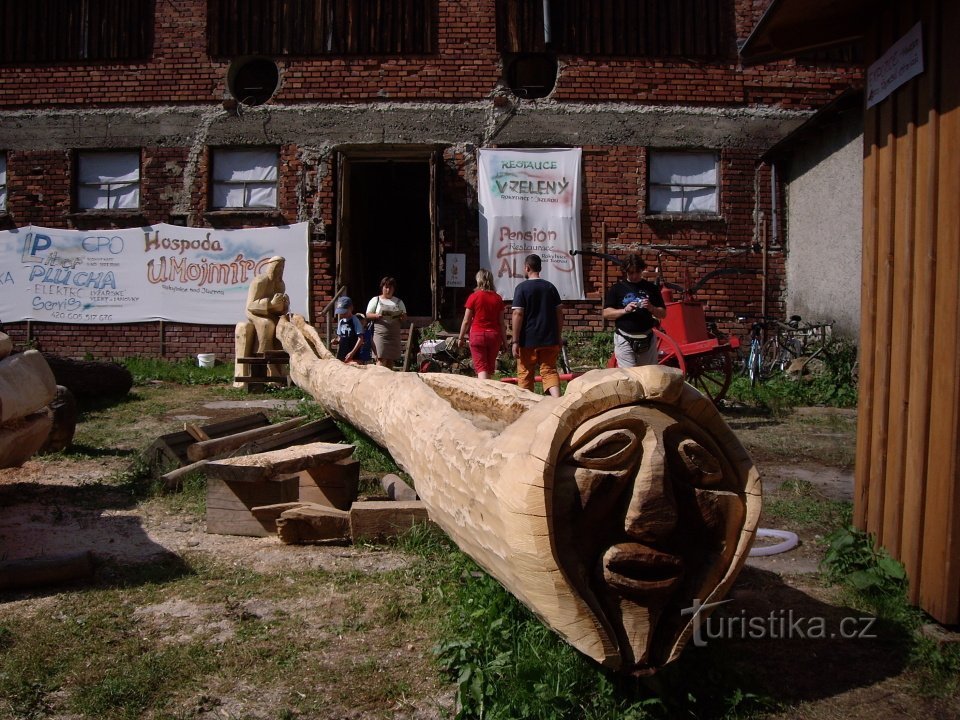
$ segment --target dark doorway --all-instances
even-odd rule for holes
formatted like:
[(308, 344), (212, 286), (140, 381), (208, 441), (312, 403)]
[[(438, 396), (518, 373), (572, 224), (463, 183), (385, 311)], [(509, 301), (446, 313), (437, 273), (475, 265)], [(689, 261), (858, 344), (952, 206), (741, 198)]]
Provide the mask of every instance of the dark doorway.
[(379, 280), (387, 274), (397, 279), (397, 296), (402, 299), (410, 316), (432, 317), (432, 239), (430, 209), (430, 190), (431, 174), (429, 161), (390, 160), (386, 161), (352, 161), (347, 175), (349, 207), (344, 209), (349, 217), (349, 247), (343, 249), (350, 255), (346, 277), (348, 289), (359, 311), (365, 309), (367, 301), (379, 293)]

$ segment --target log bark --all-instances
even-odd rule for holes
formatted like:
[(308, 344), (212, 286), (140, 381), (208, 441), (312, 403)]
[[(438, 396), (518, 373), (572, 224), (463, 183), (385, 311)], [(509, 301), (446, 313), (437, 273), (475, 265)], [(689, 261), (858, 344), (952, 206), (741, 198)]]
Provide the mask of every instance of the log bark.
[(65, 386), (77, 397), (116, 397), (126, 395), (133, 386), (133, 375), (124, 366), (117, 363), (100, 361), (85, 361), (66, 358), (47, 353), (43, 354), (56, 379), (56, 384)]
[(676, 658), (698, 622), (710, 611), (702, 607), (696, 616), (681, 612), (698, 601), (705, 606), (720, 600), (730, 588), (751, 547), (760, 511), (760, 477), (748, 455), (710, 401), (684, 382), (679, 372), (657, 366), (593, 371), (571, 382), (562, 398), (543, 397), (502, 383), (440, 374), (395, 373), (379, 366), (349, 366), (334, 359), (313, 328), (296, 315), (278, 325), (278, 337), (291, 358), (291, 378), (336, 417), (354, 425), (386, 449), (413, 480), (430, 517), (466, 552), (569, 643), (601, 664), (623, 671), (647, 673)]

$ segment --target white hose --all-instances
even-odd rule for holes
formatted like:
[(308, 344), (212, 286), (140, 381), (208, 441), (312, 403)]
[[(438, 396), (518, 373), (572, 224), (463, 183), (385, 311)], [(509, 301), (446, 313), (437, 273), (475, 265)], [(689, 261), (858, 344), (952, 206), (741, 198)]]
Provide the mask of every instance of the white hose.
[(758, 528), (756, 532), (756, 538), (778, 538), (782, 541), (773, 545), (759, 546), (754, 546), (749, 553), (750, 557), (774, 555), (788, 551), (794, 548), (798, 545), (798, 538), (797, 534), (789, 531)]

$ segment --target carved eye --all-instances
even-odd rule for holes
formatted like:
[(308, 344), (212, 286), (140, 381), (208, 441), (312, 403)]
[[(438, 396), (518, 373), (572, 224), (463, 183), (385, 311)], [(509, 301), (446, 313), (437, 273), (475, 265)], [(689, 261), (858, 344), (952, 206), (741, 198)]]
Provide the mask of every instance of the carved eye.
[(638, 449), (640, 442), (639, 438), (633, 431), (626, 429), (616, 429), (603, 432), (599, 434), (574, 451), (573, 460), (580, 467), (599, 470), (607, 469), (622, 468), (630, 464), (628, 458)]
[(721, 465), (715, 455), (691, 438), (680, 441), (677, 450), (685, 480), (694, 487), (714, 487), (720, 484), (723, 478)]

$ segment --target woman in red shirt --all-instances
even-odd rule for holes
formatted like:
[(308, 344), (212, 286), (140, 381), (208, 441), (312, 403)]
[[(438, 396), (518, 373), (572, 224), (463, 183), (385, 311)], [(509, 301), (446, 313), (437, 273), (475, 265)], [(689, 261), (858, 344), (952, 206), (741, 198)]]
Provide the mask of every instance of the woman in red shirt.
[(467, 298), (465, 314), (457, 342), (462, 343), (469, 328), (469, 345), (475, 369), (479, 379), (489, 379), (496, 370), (496, 361), (499, 351), (507, 347), (503, 299), (494, 289), (494, 282), (492, 274), (489, 269), (480, 269), (476, 275), (476, 290)]

